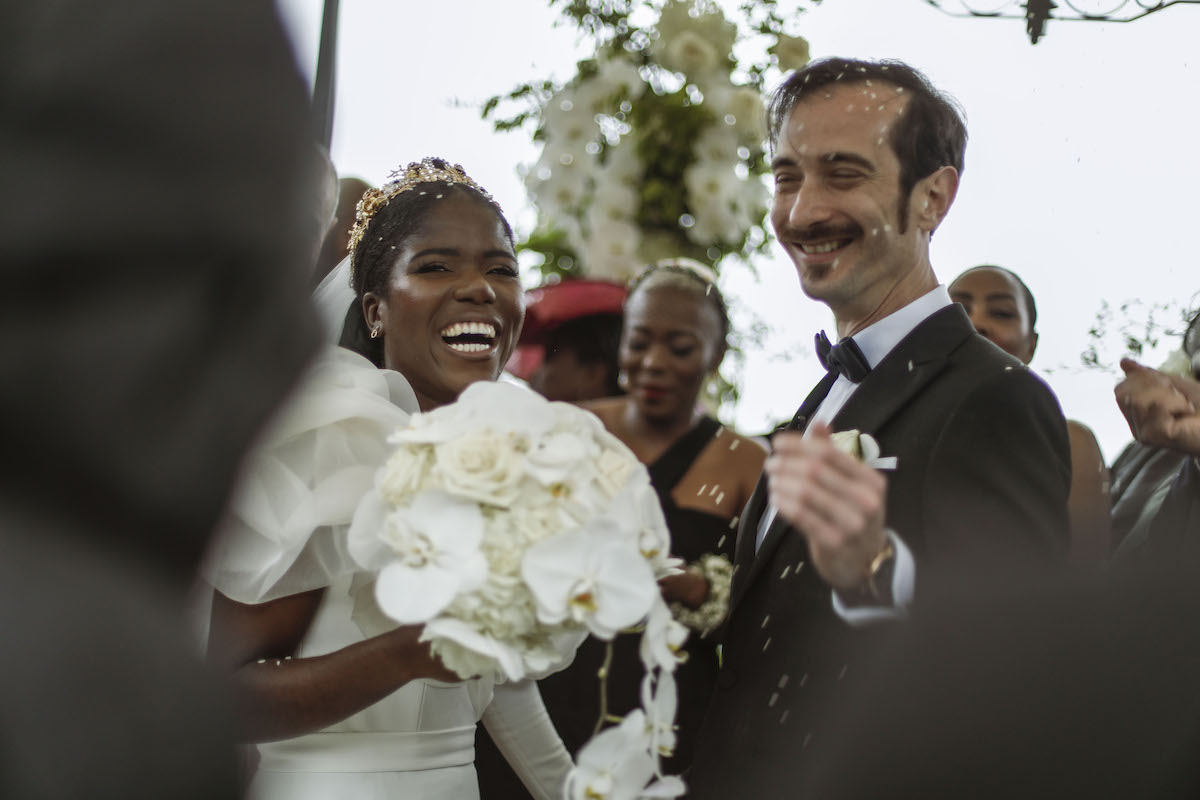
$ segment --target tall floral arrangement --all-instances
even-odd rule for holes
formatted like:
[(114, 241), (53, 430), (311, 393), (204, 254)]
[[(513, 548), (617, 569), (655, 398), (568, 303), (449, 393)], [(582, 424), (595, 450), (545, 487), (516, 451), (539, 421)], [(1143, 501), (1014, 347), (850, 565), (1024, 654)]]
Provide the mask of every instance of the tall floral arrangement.
[[(786, 35), (774, 2), (746, 2), (740, 25), (710, 0), (668, 0), (664, 3), (624, 0), (550, 0), (596, 42), (593, 56), (578, 63), (575, 75), (564, 83), (525, 84), (507, 95), (490, 99), (483, 109), (501, 131), (532, 123), (541, 151), (536, 161), (523, 167), (528, 193), (538, 212), (538, 225), (522, 246), (543, 255), (542, 273), (626, 281), (644, 264), (685, 255), (715, 267), (730, 256), (744, 260), (767, 243), (764, 219), (769, 197), (765, 151), (766, 126), (762, 90), (768, 71), (794, 69), (808, 62), (808, 45), (804, 38)], [(751, 38), (760, 45), (757, 60), (737, 57)]]

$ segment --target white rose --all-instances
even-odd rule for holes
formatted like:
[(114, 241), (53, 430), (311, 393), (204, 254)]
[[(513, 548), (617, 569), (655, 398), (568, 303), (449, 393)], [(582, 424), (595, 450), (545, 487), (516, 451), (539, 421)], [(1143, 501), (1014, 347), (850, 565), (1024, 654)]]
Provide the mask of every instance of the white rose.
[(407, 445), (399, 448), (390, 456), (383, 469), (383, 473), (379, 482), (379, 489), (384, 498), (390, 503), (397, 505), (405, 504), (412, 495), (419, 491), (426, 482), (430, 466), (432, 451), (430, 447), (422, 445)]
[(446, 491), (459, 496), (507, 508), (517, 496), (520, 482), (525, 473), (524, 457), (514, 446), (512, 437), (497, 435), (488, 429), (435, 446), (436, 458), (434, 471)]
[(780, 69), (785, 71), (799, 69), (807, 65), (811, 59), (809, 42), (802, 37), (794, 37), (780, 34), (775, 45), (768, 49), (768, 53), (775, 56)]
[(632, 139), (625, 137), (615, 146), (610, 148), (606, 151), (604, 164), (599, 168), (599, 173), (606, 182), (617, 182), (635, 190), (640, 184), (644, 171), (644, 166), (637, 154), (636, 147)]
[(630, 455), (611, 449), (605, 449), (596, 461), (597, 480), (601, 487), (611, 496), (615, 496), (628, 482), (638, 462)]
[[(609, 221), (629, 221), (633, 219), (638, 209), (639, 194), (622, 181), (602, 179), (596, 187), (587, 214), (589, 225), (593, 229)], [(602, 177), (606, 174), (601, 172)]]
[(732, 164), (740, 160), (737, 151), (739, 143), (736, 132), (730, 126), (721, 122), (705, 128), (696, 139), (693, 145), (694, 163), (707, 163), (727, 165), (732, 169)]
[(726, 19), (720, 9), (715, 4), (709, 4), (702, 12), (692, 0), (671, 0), (662, 9), (659, 20), (655, 27), (659, 36), (654, 48), (656, 52), (685, 32), (696, 33), (720, 53), (730, 54), (737, 37), (737, 25)]
[[(759, 145), (767, 136), (765, 109), (759, 92), (751, 87), (737, 87), (731, 86), (707, 95), (719, 116), (730, 115), (734, 118), (732, 127), (744, 142)], [(726, 158), (737, 157), (727, 155)]]
[(832, 443), (835, 448), (861, 461), (868, 466), (881, 470), (892, 470), (896, 468), (898, 461), (895, 456), (881, 457), (881, 449), (877, 441), (871, 436), (856, 430), (851, 430), (832, 433), (830, 437)]
[(830, 437), (831, 443), (835, 449), (852, 456), (857, 459), (861, 459), (863, 455), (859, 440), (860, 432), (856, 430), (841, 431), (832, 433)]
[(593, 278), (625, 281), (632, 277), (640, 266), (637, 251), (640, 240), (640, 229), (632, 222), (613, 220), (603, 220), (598, 222), (591, 230), (585, 250), (580, 254), (588, 274)]
[(742, 188), (743, 179), (739, 177), (730, 164), (707, 161), (697, 161), (684, 172), (684, 182), (695, 223), (688, 231), (688, 237), (699, 244), (708, 245), (723, 242), (731, 244), (738, 243), (749, 227), (751, 221), (747, 212), (738, 201)]
[(572, 90), (565, 90), (552, 97), (543, 109), (543, 132), (548, 141), (561, 143), (582, 150), (585, 143), (597, 137), (599, 131), (594, 120), (595, 111), (588, 107), (589, 103), (586, 97), (578, 97)]
[(716, 48), (698, 33), (689, 29), (681, 32), (666, 44), (662, 51), (662, 64), (672, 71), (681, 72), (693, 78), (703, 75), (716, 67), (720, 56)]

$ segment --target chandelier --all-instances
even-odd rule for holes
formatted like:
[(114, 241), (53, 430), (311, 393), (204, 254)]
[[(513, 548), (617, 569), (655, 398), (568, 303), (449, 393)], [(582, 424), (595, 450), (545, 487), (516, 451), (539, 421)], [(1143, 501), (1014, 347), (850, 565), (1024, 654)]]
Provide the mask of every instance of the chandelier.
[(1032, 45), (1044, 35), (1048, 20), (1107, 22), (1131, 22), (1176, 4), (1200, 4), (1200, 0), (1056, 0), (951, 0), (924, 0), (930, 5), (951, 16), (1002, 19), (1024, 19)]

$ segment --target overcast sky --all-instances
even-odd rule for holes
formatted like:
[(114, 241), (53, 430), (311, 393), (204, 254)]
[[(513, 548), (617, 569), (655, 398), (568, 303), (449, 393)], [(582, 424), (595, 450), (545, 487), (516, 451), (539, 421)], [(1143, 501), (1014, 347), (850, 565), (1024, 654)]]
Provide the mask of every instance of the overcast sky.
[[(1116, 374), (1076, 368), (1101, 301), (1187, 302), (1200, 287), (1200, 270), (1194, 244), (1200, 223), (1200, 155), (1197, 151), (1200, 6), (1177, 6), (1128, 25), (1051, 21), (1041, 42), (1031, 47), (1021, 22), (950, 18), (920, 0), (827, 0), (797, 18), (793, 32), (809, 38), (813, 54), (902, 59), (920, 68), (966, 107), (970, 137), (966, 167), (957, 201), (932, 243), (933, 266), (944, 283), (972, 264), (999, 263), (1022, 275), (1038, 300), (1040, 343), (1033, 365), (1057, 392), (1067, 415), (1093, 427), (1110, 461), (1130, 436), (1111, 396)], [(520, 234), (534, 221), (515, 167), (535, 160), (537, 151), (526, 133), (494, 134), (476, 111), (483, 100), (530, 79), (569, 77), (587, 45), (540, 0), (442, 0), (436, 3), (342, 0), (337, 108), (332, 155), (339, 172), (378, 183), (398, 164), (435, 154), (460, 163), (498, 198)], [(752, 434), (791, 414), (821, 373), (810, 351), (813, 332), (833, 328), (828, 310), (802, 296), (791, 262), (780, 252), (758, 263), (758, 282), (744, 270), (727, 270), (722, 287), (774, 328), (763, 350), (751, 354), (734, 423)], [(309, 71), (314, 63), (321, 0), (279, 0), (295, 34), (298, 59)], [(1175, 342), (1147, 358), (1156, 364)], [(1116, 349), (1105, 353), (1115, 368)]]

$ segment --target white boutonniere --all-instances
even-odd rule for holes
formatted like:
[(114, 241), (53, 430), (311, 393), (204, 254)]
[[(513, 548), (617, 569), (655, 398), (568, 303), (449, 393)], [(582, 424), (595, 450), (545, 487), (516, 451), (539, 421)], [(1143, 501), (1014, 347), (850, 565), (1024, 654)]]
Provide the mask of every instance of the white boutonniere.
[(881, 457), (879, 444), (871, 435), (854, 430), (842, 431), (831, 434), (831, 441), (835, 448), (856, 458), (868, 466), (878, 470), (895, 470), (899, 461), (896, 456)]

